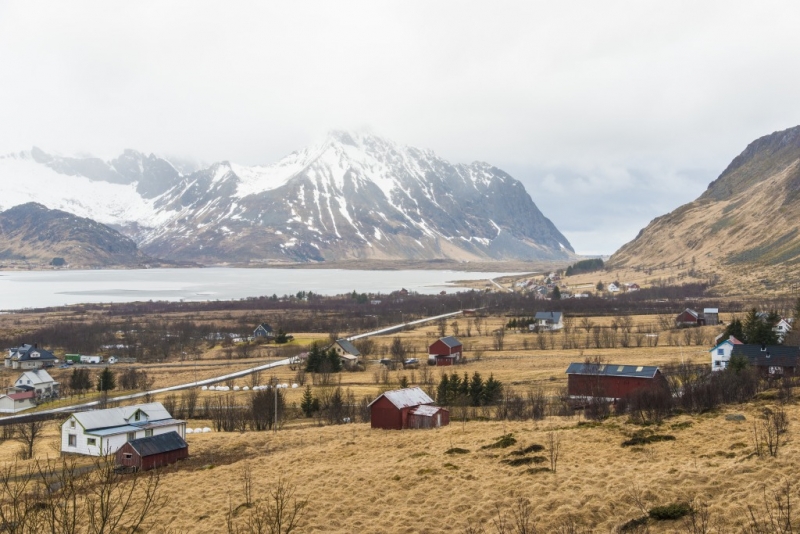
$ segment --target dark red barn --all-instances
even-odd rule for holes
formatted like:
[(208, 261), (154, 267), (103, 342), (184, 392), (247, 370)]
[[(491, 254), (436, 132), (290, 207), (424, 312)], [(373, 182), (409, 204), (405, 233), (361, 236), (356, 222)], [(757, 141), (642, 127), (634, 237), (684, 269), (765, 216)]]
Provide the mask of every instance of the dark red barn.
[(371, 427), (385, 429), (428, 428), (435, 428), (449, 424), (449, 413), (446, 409), (433, 405), (433, 400), (421, 388), (415, 387), (384, 392), (369, 405), (371, 412)]
[(634, 391), (644, 388), (663, 388), (668, 389), (668, 385), (664, 377), (656, 366), (644, 366), (582, 363), (571, 363), (566, 372), (568, 376), (568, 393), (571, 397), (584, 398), (592, 397), (613, 400), (625, 397)]
[(461, 360), (463, 349), (461, 342), (454, 337), (450, 336), (441, 338), (429, 346), (429, 364), (434, 364), (438, 366), (453, 365)]
[(700, 314), (695, 311), (691, 309), (687, 308), (676, 317), (675, 323), (677, 327), (686, 327), (701, 326), (705, 324), (704, 318)]
[(130, 467), (139, 470), (147, 470), (171, 464), (181, 459), (188, 457), (188, 445), (177, 432), (172, 432), (141, 438), (127, 442), (116, 452), (116, 465)]

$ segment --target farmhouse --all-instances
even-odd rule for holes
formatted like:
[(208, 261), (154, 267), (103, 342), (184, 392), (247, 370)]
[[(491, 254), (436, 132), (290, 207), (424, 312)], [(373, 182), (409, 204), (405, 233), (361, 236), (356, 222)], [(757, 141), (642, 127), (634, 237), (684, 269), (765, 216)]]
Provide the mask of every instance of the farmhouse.
[(711, 355), (711, 367), (712, 371), (720, 371), (727, 368), (734, 346), (743, 344), (743, 343), (733, 336), (730, 336), (729, 339), (722, 341), (709, 351)]
[(602, 398), (610, 401), (622, 398), (642, 388), (656, 389), (668, 387), (667, 381), (656, 366), (644, 366), (586, 363), (571, 363), (566, 372), (568, 376), (568, 395), (575, 398)]
[(258, 338), (273, 339), (275, 335), (273, 328), (269, 325), (265, 323), (261, 323), (254, 331), (253, 337), (257, 339)]
[(0, 394), (0, 413), (14, 413), (35, 407), (35, 392), (31, 391), (22, 391), (20, 392), (10, 392), (6, 394)]
[(762, 376), (774, 377), (785, 376), (793, 376), (797, 374), (800, 357), (800, 347), (795, 347), (780, 345), (768, 345), (741, 344), (734, 345), (731, 356), (743, 356), (747, 358), (751, 366), (757, 369)]
[(534, 317), (534, 323), (528, 326), (531, 330), (542, 331), (553, 331), (562, 329), (564, 327), (563, 322), (563, 316), (562, 312), (551, 312), (537, 312)]
[(463, 351), (462, 343), (454, 337), (449, 336), (441, 338), (429, 346), (429, 353), (428, 362), (430, 365), (445, 366), (453, 365), (461, 360)]
[(371, 427), (385, 429), (436, 428), (449, 425), (449, 410), (433, 405), (433, 400), (421, 388), (415, 387), (385, 392), (370, 403)]
[(675, 321), (676, 327), (691, 327), (700, 326), (704, 324), (703, 318), (695, 311), (691, 309), (687, 308), (676, 317)]
[(116, 452), (116, 465), (132, 468), (136, 470), (147, 470), (172, 464), (189, 456), (188, 444), (176, 431), (166, 433), (138, 439), (123, 444)]
[(59, 389), (59, 383), (52, 378), (46, 370), (42, 369), (35, 369), (37, 370), (26, 371), (22, 373), (15, 383), (14, 388), (20, 391), (33, 391), (36, 398), (53, 398), (58, 397)]
[(125, 443), (140, 438), (153, 436), (175, 431), (183, 438), (185, 434), (186, 422), (174, 419), (160, 402), (75, 413), (62, 425), (61, 452), (97, 456), (115, 453)]
[(783, 343), (783, 341), (787, 333), (792, 330), (792, 326), (790, 320), (784, 319), (783, 318), (779, 321), (773, 326), (772, 330), (776, 333), (777, 337), (779, 343)]
[(359, 358), (361, 355), (360, 351), (348, 340), (344, 339), (340, 339), (335, 341), (332, 347), (340, 357), (342, 364), (345, 368), (351, 369), (357, 366)]
[(37, 344), (31, 345), (25, 344), (19, 347), (9, 349), (5, 359), (5, 367), (15, 369), (39, 369), (45, 367), (50, 367), (58, 361), (56, 357), (51, 352), (38, 347)]

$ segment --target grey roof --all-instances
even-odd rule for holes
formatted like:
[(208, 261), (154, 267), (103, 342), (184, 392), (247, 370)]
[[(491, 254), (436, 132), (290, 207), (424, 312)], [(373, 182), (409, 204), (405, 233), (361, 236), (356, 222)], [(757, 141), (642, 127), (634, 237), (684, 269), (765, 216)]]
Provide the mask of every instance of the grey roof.
[(576, 363), (572, 362), (568, 368), (565, 374), (588, 375), (617, 376), (627, 377), (648, 378), (653, 378), (658, 371), (658, 366), (644, 366), (626, 365), (608, 364)]
[(170, 418), (168, 419), (160, 420), (143, 424), (137, 423), (120, 426), (116, 426), (100, 429), (87, 430), (86, 433), (97, 436), (104, 436), (122, 434), (129, 432), (138, 431), (166, 426), (176, 425), (184, 423), (184, 421)]
[(425, 416), (429, 417), (434, 415), (442, 409), (441, 407), (430, 405), (419, 405), (410, 412), (416, 415)]
[(335, 342), (343, 349), (343, 350), (350, 354), (354, 356), (360, 356), (361, 354), (355, 346), (349, 341), (345, 339), (340, 339)]
[(24, 377), (28, 380), (30, 380), (32, 385), (54, 383), (54, 380), (45, 369), (37, 369), (23, 372), (20, 378)]
[(431, 404), (434, 402), (423, 390), (417, 387), (388, 391), (383, 393), (370, 403), (369, 407), (376, 402), (382, 397), (386, 397), (392, 404), (398, 408), (403, 408), (427, 404)]
[(779, 367), (794, 367), (798, 366), (800, 358), (800, 347), (780, 345), (771, 345), (742, 344), (738, 345), (734, 345), (731, 355), (731, 357), (741, 355), (747, 357), (751, 365), (762, 367), (774, 366)]
[(551, 321), (557, 323), (561, 321), (562, 312), (537, 312), (534, 317), (535, 320), (544, 320)]
[(448, 337), (443, 337), (438, 340), (441, 341), (451, 348), (462, 345), (462, 343), (456, 338), (452, 336), (446, 336)]
[[(42, 348), (39, 348), (29, 344), (23, 344), (22, 346), (10, 349), (10, 357), (19, 361), (38, 360), (42, 361), (49, 360), (54, 360), (58, 359), (50, 352)], [(36, 356), (32, 357), (33, 354), (39, 354)]]
[(263, 329), (268, 332), (272, 332), (273, 330), (271, 326), (266, 323), (262, 323), (255, 329), (258, 330), (259, 328), (263, 328)]
[(150, 421), (155, 421), (173, 418), (171, 414), (165, 409), (161, 403), (156, 402), (123, 407), (118, 407), (101, 410), (94, 410), (83, 412), (77, 412), (71, 415), (87, 430), (91, 430), (122, 426), (134, 424), (131, 420), (136, 411), (140, 410), (145, 413)]
[(719, 310), (718, 308), (704, 308), (703, 314), (718, 314)]
[(131, 447), (142, 457), (149, 456), (186, 448), (188, 446), (184, 439), (176, 432), (172, 431), (167, 433), (141, 438), (128, 442)]

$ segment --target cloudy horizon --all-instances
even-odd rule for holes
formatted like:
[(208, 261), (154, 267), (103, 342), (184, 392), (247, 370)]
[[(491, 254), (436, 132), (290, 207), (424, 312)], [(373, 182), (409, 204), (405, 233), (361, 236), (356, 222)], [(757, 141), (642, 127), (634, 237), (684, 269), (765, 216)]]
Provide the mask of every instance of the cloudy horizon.
[(579, 254), (610, 254), (637, 234), (649, 221), (697, 197), (752, 140), (800, 124), (800, 104), (793, 93), (800, 74), (792, 68), (800, 43), (794, 24), (800, 7), (786, 2), (736, 3), (575, 2), (566, 4), (500, 2), (490, 4), (454, 2), (279, 4), (189, 2), (31, 3), (0, 2), (0, 153), (27, 150), (34, 145), (51, 152), (112, 157), (126, 148), (207, 162), (226, 160), (249, 165), (271, 163), (318, 140), (329, 130), (369, 127), (375, 133), (406, 145), (429, 149), (451, 162), (487, 161), (522, 182), (539, 208), (565, 234)]

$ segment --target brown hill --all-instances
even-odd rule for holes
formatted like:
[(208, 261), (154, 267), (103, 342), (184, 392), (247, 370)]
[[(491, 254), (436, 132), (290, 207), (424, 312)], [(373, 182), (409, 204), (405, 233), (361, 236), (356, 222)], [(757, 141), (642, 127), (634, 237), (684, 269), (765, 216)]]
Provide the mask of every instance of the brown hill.
[(152, 260), (140, 252), (134, 242), (113, 229), (90, 219), (75, 216), (61, 210), (51, 210), (38, 203), (28, 203), (0, 212), (0, 264), (5, 267), (25, 266), (34, 267), (49, 265), (77, 267), (140, 267)]
[(800, 153), (800, 126), (760, 138), (749, 145), (708, 188), (698, 199), (654, 220), (632, 241), (626, 244), (611, 257), (607, 265), (613, 270), (630, 269), (652, 273), (661, 269), (676, 271), (682, 276), (719, 279), (721, 289), (728, 293), (743, 293), (789, 289), (800, 258)]

